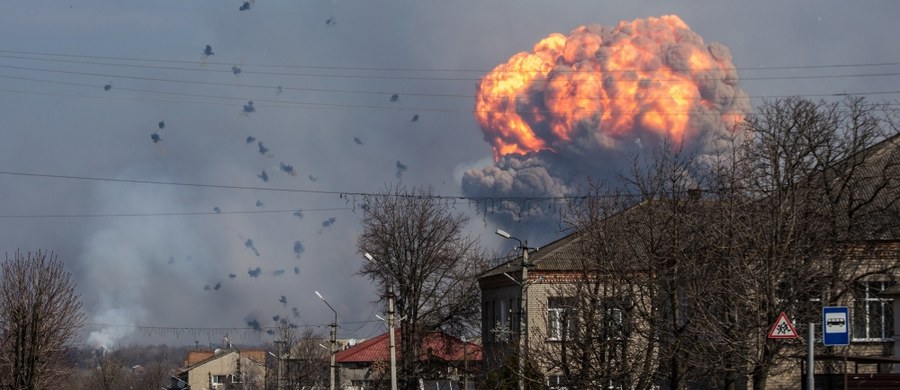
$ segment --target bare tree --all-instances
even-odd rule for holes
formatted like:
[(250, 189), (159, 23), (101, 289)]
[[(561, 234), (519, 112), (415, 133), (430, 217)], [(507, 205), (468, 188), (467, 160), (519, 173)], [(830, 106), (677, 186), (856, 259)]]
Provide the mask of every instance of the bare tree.
[(357, 247), (361, 253), (370, 253), (377, 262), (363, 262), (360, 273), (384, 286), (394, 286), (396, 290), (396, 310), (400, 318), (399, 374), (403, 388), (410, 389), (417, 387), (416, 379), (423, 370), (421, 344), (427, 330), (440, 329), (457, 334), (476, 328), (480, 309), (476, 276), (483, 268), (483, 257), (474, 240), (464, 235), (463, 230), (468, 220), (464, 214), (453, 212), (449, 203), (433, 195), (430, 189), (409, 189), (399, 186), (387, 188), (382, 194), (367, 197), (362, 220), (363, 232), (358, 239)]
[(17, 390), (46, 388), (66, 376), (69, 368), (66, 359), (66, 353), (75, 347), (75, 338), (84, 321), (79, 296), (75, 289), (75, 283), (54, 255), (43, 251), (24, 253), (17, 251), (11, 259), (7, 256), (3, 264), (0, 279), (0, 387)]

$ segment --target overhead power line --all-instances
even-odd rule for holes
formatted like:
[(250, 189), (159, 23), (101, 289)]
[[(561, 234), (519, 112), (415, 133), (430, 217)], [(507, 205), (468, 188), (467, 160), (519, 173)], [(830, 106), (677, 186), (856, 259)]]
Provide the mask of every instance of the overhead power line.
[(86, 213), (74, 214), (22, 214), (0, 215), (0, 219), (33, 219), (56, 218), (102, 218), (125, 217), (153, 217), (186, 216), (221, 215), (265, 214), (278, 214), (302, 212), (333, 211), (342, 211), (353, 210), (353, 207), (342, 207), (338, 208), (305, 208), (274, 210), (263, 210), (221, 211), (167, 212), (129, 213), (106, 213), (90, 214)]
[[(325, 65), (274, 64), (258, 63), (242, 63), (206, 61), (201, 63), (208, 65), (227, 66), (239, 65), (249, 67), (272, 68), (328, 70), (363, 71), (398, 72), (449, 72), (472, 73), (486, 73), (493, 70), (486, 68), (430, 68), (357, 66)], [(105, 56), (43, 52), (7, 50), (0, 50), (0, 53), (7, 53), (7, 55), (0, 55), (0, 57), (15, 58), (10, 55), (23, 55), (70, 58), (157, 63), (188, 64), (197, 65), (198, 61), (177, 60), (153, 58)], [(867, 67), (900, 66), (900, 61), (830, 64), (773, 65), (764, 65), (741, 67), (734, 67), (739, 71), (796, 70)], [(631, 72), (637, 69), (621, 69), (616, 72)], [(50, 59), (35, 58), (26, 58), (35, 60), (54, 61)], [(107, 65), (113, 64), (101, 63)]]

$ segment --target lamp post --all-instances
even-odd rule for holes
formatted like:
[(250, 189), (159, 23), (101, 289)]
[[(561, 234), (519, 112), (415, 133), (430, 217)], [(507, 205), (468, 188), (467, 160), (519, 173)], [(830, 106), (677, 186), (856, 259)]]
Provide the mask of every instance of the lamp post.
[(497, 229), (496, 234), (506, 239), (512, 239), (517, 241), (522, 249), (521, 275), (519, 309), (520, 320), (519, 341), (518, 372), (518, 386), (519, 390), (525, 390), (524, 358), (524, 354), (527, 349), (528, 336), (527, 333), (528, 326), (527, 319), (527, 297), (526, 293), (528, 274), (528, 252), (527, 241), (524, 242), (501, 229)]
[(335, 309), (330, 305), (318, 291), (315, 291), (315, 294), (333, 311), (334, 315), (334, 322), (330, 325), (331, 329), (331, 339), (330, 362), (330, 390), (335, 390), (335, 359), (336, 339), (337, 317), (337, 313)]
[[(391, 390), (398, 390), (396, 362), (396, 350), (394, 316), (394, 300), (393, 283), (391, 280), (386, 289), (386, 297), (388, 301), (388, 320), (390, 351), (391, 383)], [(367, 252), (364, 255), (365, 259), (374, 264), (377, 265), (375, 258)]]

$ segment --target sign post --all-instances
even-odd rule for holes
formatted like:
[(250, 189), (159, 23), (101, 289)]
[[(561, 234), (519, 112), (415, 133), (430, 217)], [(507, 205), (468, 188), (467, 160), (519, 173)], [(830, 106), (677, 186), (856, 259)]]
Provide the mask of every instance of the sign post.
[(845, 306), (834, 306), (830, 307), (823, 307), (822, 311), (823, 319), (823, 344), (827, 346), (844, 346), (849, 345), (850, 341), (849, 332), (849, 308)]

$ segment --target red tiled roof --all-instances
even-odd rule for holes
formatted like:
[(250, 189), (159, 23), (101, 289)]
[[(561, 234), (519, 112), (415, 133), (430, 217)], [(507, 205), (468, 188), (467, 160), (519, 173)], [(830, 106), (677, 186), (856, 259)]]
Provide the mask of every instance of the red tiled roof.
[[(479, 362), (482, 358), (482, 349), (481, 345), (469, 342), (464, 342), (457, 338), (442, 332), (430, 332), (426, 336), (422, 346), (422, 360), (427, 359), (430, 351), (431, 356), (447, 361), (455, 361), (460, 362), (466, 360)], [(390, 347), (388, 333), (384, 333), (350, 348), (337, 352), (334, 359), (338, 363), (360, 363), (380, 361), (388, 361), (390, 355), (389, 351)], [(398, 358), (400, 353), (400, 333), (397, 329), (395, 335)]]

